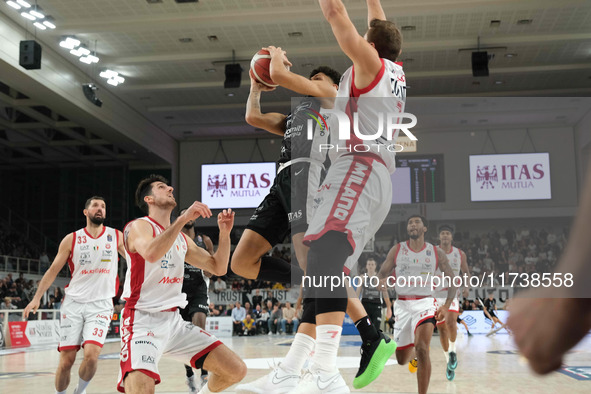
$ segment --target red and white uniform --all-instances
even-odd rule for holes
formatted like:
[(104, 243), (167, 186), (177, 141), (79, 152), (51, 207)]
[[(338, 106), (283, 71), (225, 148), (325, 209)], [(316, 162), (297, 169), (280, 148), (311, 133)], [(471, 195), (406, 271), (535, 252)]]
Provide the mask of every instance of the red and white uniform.
[(103, 226), (103, 230), (97, 238), (93, 238), (84, 228), (74, 232), (68, 264), (71, 274), (71, 281), (65, 288), (65, 297), (60, 310), (60, 341), (58, 347), (58, 351), (65, 350), (78, 349), (88, 343), (92, 343), (101, 347), (103, 346), (111, 319), (113, 308), (112, 298), (116, 295), (118, 287), (118, 233), (115, 229)]
[[(339, 147), (329, 152), (332, 164), (324, 181), (314, 199), (314, 213), (304, 240), (307, 244), (318, 239), (331, 230), (346, 233), (353, 250), (344, 267), (344, 271), (348, 274), (356, 263), (366, 244), (381, 226), (389, 211), (392, 199), (392, 187), (390, 175), (395, 170), (395, 154), (387, 150), (384, 145), (394, 144), (395, 140), (385, 141), (386, 131), (383, 122), (383, 138), (361, 141), (352, 130), (348, 140), (339, 140), (339, 128), (335, 127), (331, 128), (331, 143)], [(335, 105), (336, 109), (347, 114), (353, 126), (353, 113), (357, 114), (359, 132), (363, 134), (375, 134), (379, 127), (379, 115), (384, 117), (386, 113), (400, 113), (404, 111), (405, 89), (405, 78), (401, 66), (382, 58), (382, 67), (372, 83), (364, 89), (357, 89), (354, 83), (354, 66), (347, 70), (341, 80)], [(350, 151), (345, 148), (362, 143), (370, 147), (368, 152), (362, 153)]]
[(395, 257), (396, 292), (398, 296), (394, 306), (395, 323), (394, 328), (394, 338), (398, 345), (398, 349), (414, 346), (415, 332), (417, 327), (424, 321), (434, 317), (437, 309), (436, 301), (432, 296), (432, 280), (438, 266), (437, 248), (429, 243), (425, 242), (424, 247), (419, 251), (412, 250), (408, 241), (399, 244)]
[[(450, 252), (446, 254), (453, 272), (455, 277), (459, 277), (461, 269), (461, 250), (452, 246), (452, 248)], [(440, 306), (445, 304), (447, 297), (448, 286), (443, 285), (448, 283), (442, 281), (440, 286), (435, 289), (433, 295), (435, 297), (438, 304)], [(459, 302), (458, 297), (459, 289), (448, 310), (448, 311), (453, 312), (459, 313)], [(439, 277), (443, 277), (443, 273), (438, 269), (436, 273)], [(445, 319), (437, 322), (438, 325), (444, 323)]]
[[(184, 275), (184, 262), (188, 247), (187, 241), (183, 233), (179, 233), (171, 248), (158, 261), (152, 262), (147, 261), (138, 253), (127, 253), (128, 267), (123, 297), (127, 301), (122, 314), (120, 368), (117, 390), (125, 393), (123, 378), (130, 372), (138, 370), (155, 379), (156, 384), (161, 383), (158, 368), (158, 363), (163, 354), (199, 369), (206, 355), (222, 343), (214, 336), (199, 328), (182, 320), (177, 307), (187, 306), (186, 294), (181, 292)], [(150, 217), (138, 218), (152, 225), (154, 238), (166, 230)], [(129, 223), (124, 230), (124, 242), (127, 250), (127, 239), (129, 232)]]

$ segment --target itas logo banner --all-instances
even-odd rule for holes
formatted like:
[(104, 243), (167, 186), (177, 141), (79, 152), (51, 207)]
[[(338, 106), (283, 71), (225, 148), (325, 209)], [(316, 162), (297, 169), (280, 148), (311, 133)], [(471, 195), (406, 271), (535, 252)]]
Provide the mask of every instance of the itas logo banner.
[(276, 164), (272, 162), (270, 163), (243, 163), (221, 164), (202, 165), (202, 183), (201, 188), (202, 192), (201, 201), (213, 209), (238, 208), (254, 208), (258, 206), (263, 199), (268, 193), (273, 183), (276, 172)]
[(549, 153), (532, 153), (526, 154), (482, 155), (470, 156), (470, 167), (471, 201), (495, 201), (528, 200), (551, 199), (551, 187)]

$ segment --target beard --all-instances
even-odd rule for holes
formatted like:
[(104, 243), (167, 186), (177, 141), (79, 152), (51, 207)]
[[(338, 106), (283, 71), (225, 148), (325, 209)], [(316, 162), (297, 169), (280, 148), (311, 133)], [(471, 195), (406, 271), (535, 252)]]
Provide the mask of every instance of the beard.
[(105, 218), (103, 217), (99, 217), (93, 216), (95, 217), (89, 217), (89, 219), (93, 224), (98, 225), (102, 225), (104, 222)]
[(415, 240), (419, 238), (420, 237), (418, 232), (414, 233), (410, 233), (408, 234), (411, 239)]

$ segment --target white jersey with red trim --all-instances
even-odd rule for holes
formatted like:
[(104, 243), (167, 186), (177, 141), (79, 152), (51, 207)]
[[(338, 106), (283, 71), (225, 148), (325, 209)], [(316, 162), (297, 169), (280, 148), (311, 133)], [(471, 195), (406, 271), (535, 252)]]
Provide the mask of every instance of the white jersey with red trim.
[(71, 281), (65, 288), (66, 296), (79, 303), (86, 303), (113, 298), (116, 294), (118, 283), (118, 230), (103, 225), (103, 230), (97, 238), (93, 238), (84, 228), (73, 233), (72, 245), (68, 263), (71, 274)]
[(419, 297), (425, 297), (432, 296), (433, 291), (432, 286), (432, 280), (438, 267), (438, 259), (437, 250), (435, 246), (425, 241), (424, 247), (419, 251), (415, 251), (410, 248), (409, 241), (398, 244), (400, 245), (395, 257), (396, 292), (399, 298), (404, 296)]
[[(449, 260), (449, 264), (454, 274), (454, 277), (459, 277), (461, 269), (461, 250), (452, 246), (451, 252), (445, 254)], [(447, 282), (443, 283), (443, 280), (440, 285), (434, 291), (433, 296), (437, 298), (446, 298), (447, 296), (448, 286), (443, 284), (447, 284)], [(443, 274), (440, 269), (437, 269), (435, 275), (436, 275), (442, 278)], [(456, 297), (458, 296), (456, 293)]]
[[(382, 135), (374, 140), (360, 140), (352, 130), (350, 134), (351, 139), (346, 141), (339, 141), (339, 149), (331, 151), (331, 160), (335, 160), (339, 156), (350, 152), (343, 145), (353, 145), (351, 152), (360, 152), (362, 148), (355, 149), (355, 144), (365, 144), (370, 147), (369, 151), (378, 155), (392, 174), (395, 170), (395, 157), (394, 146), (387, 150), (387, 146), (395, 144), (399, 129), (395, 130), (391, 140), (386, 139), (386, 114), (392, 114), (403, 113), (406, 99), (406, 79), (401, 63), (396, 63), (386, 59), (381, 59), (382, 67), (372, 83), (364, 89), (357, 89), (354, 83), (355, 71), (353, 65), (344, 73), (340, 82), (335, 105), (337, 109), (346, 113), (349, 117), (353, 129), (353, 122), (352, 113), (357, 113), (358, 119), (358, 131), (365, 135), (373, 135), (382, 127)], [(403, 121), (398, 119), (398, 123)]]
[[(127, 247), (127, 239), (131, 222), (124, 227), (124, 240), (128, 265), (126, 278), (122, 297), (127, 301), (125, 309), (136, 309), (148, 312), (157, 312), (179, 307), (184, 308), (187, 304), (186, 294), (181, 292), (184, 275), (184, 263), (188, 245), (183, 232), (179, 233), (172, 246), (164, 256), (155, 262), (148, 262), (138, 253), (130, 253)], [(135, 220), (144, 220), (152, 226), (154, 238), (166, 230), (150, 217), (143, 217)]]

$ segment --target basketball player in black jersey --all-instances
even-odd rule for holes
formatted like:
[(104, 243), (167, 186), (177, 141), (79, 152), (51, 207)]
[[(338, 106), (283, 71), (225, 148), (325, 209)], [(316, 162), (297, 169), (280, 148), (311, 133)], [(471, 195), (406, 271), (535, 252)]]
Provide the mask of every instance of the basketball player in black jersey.
[[(313, 141), (308, 140), (305, 132), (298, 132), (301, 128), (305, 130), (309, 108), (320, 113), (321, 107), (332, 108), (332, 99), (336, 97), (340, 74), (329, 67), (320, 67), (311, 72), (309, 79), (289, 71), (284, 65), (291, 65), (282, 49), (271, 46), (266, 48), (272, 57), (270, 71), (273, 81), (283, 87), (306, 96), (299, 101), (294, 112), (288, 115), (277, 113), (262, 113), (260, 103), (261, 92), (275, 90), (253, 80), (247, 105), (246, 116), (247, 123), (283, 137), (280, 161), (280, 170), (269, 193), (253, 214), (247, 227), (234, 252), (231, 263), (234, 272), (246, 278), (279, 282), (290, 282), (305, 271), (308, 248), (303, 245), (303, 237), (308, 225), (308, 216), (305, 203), (310, 195), (308, 177), (299, 175), (308, 173), (316, 164), (311, 163)], [(304, 304), (303, 316), (289, 353), (280, 366), (271, 373), (254, 382), (237, 386), (237, 393), (283, 392), (297, 385), (302, 367), (315, 345), (315, 312), (312, 303)], [(370, 323), (359, 299), (352, 298), (346, 313), (354, 320), (364, 342), (374, 348), (383, 341), (391, 341)], [(272, 246), (280, 242), (289, 234), (290, 228), (295, 252), (301, 268), (296, 274), (297, 267), (293, 267), (287, 262), (277, 258), (265, 255)], [(372, 351), (364, 351), (360, 373), (364, 372), (372, 359)], [(281, 382), (280, 388), (275, 382)]]
[(366, 282), (368, 286), (364, 286), (365, 282), (359, 287), (357, 289), (357, 294), (361, 296), (362, 304), (366, 311), (372, 323), (376, 327), (381, 327), (382, 319), (382, 299), (385, 299), (389, 297), (386, 288), (380, 286), (374, 287), (370, 285), (370, 278), (375, 276), (377, 279), (377, 263), (374, 257), (368, 257), (366, 263), (366, 267), (363, 274), (367, 274), (367, 278)]
[[(184, 265), (184, 275), (182, 292), (186, 293), (188, 303), (186, 307), (180, 310), (183, 320), (190, 322), (194, 325), (199, 327), (205, 329), (206, 319), (209, 312), (208, 301), (208, 295), (209, 279), (213, 274), (186, 263)], [(213, 255), (213, 244), (210, 238), (206, 235), (195, 231), (194, 224), (195, 220), (190, 220), (181, 231), (188, 237), (195, 241), (196, 245), (206, 250)], [(205, 385), (207, 381), (208, 371), (201, 367), (201, 374), (199, 386), (196, 384), (192, 367), (189, 365), (185, 365), (186, 370), (187, 384), (191, 394), (198, 393), (199, 388)], [(187, 209), (183, 209), (180, 213), (182, 215)]]
[[(483, 306), (483, 312), (487, 318), (491, 320), (492, 323), (491, 330), (487, 335), (488, 336), (494, 334), (504, 328), (507, 329), (506, 324), (501, 321), (496, 315), (495, 311), (497, 310), (496, 301), (492, 292), (490, 292), (488, 298), (482, 302)], [(501, 324), (500, 328), (494, 329), (497, 323)]]

